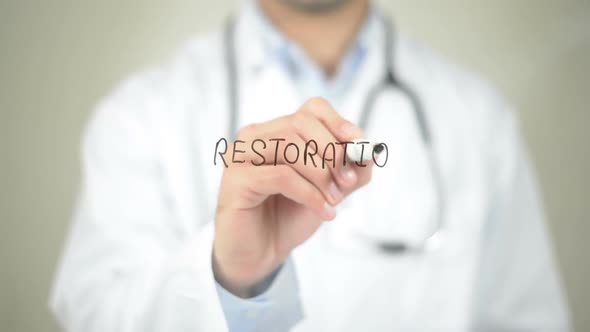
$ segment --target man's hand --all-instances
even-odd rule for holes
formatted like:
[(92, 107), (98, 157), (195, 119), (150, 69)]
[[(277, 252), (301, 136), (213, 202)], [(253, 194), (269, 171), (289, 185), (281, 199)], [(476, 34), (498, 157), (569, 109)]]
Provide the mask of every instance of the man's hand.
[[(328, 143), (351, 141), (362, 136), (362, 131), (338, 115), (328, 102), (320, 98), (313, 98), (304, 104), (296, 113), (264, 123), (247, 126), (240, 131), (238, 139), (250, 142), (256, 139), (285, 138), (285, 143), (296, 143), (302, 153), (306, 141), (314, 139), (318, 146), (318, 168), (309, 162), (305, 165), (301, 156), (295, 164), (286, 163), (282, 152), (277, 155), (277, 164), (273, 165), (275, 149), (264, 149), (260, 152), (266, 157), (267, 165), (255, 166), (251, 163), (233, 164), (225, 170), (222, 178), (216, 214), (216, 228), (213, 255), (213, 271), (218, 282), (239, 297), (251, 297), (254, 288), (280, 266), (294, 248), (309, 238), (318, 228), (322, 222), (336, 218), (334, 206), (341, 202), (347, 195), (370, 181), (372, 164), (368, 163), (368, 167), (360, 167), (349, 161), (343, 168), (344, 148), (336, 144), (336, 167), (328, 166), (323, 170), (321, 163), (322, 152)], [(252, 151), (245, 151), (245, 160), (260, 160), (261, 158)], [(290, 160), (294, 160), (296, 156), (286, 156)]]

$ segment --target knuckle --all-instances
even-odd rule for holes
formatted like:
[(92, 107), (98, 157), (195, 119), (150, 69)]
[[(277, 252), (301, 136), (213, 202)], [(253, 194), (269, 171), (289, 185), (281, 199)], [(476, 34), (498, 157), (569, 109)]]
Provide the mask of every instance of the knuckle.
[(308, 203), (308, 204), (312, 206), (317, 205), (324, 200), (324, 196), (321, 191), (312, 185), (309, 185), (304, 188), (304, 198), (305, 196)]
[(328, 182), (329, 184), (329, 179), (325, 172), (319, 167), (317, 168), (313, 168), (305, 169), (305, 173), (304, 175), (307, 180), (311, 183), (318, 187), (318, 188), (322, 188), (327, 185)]
[(330, 189), (328, 189), (331, 183), (336, 181), (335, 180), (329, 168), (327, 166), (324, 170), (320, 167), (316, 169), (315, 168), (313, 172), (310, 176), (312, 182), (319, 188), (323, 191), (327, 191)]
[(279, 182), (280, 183), (286, 183), (289, 181), (291, 173), (289, 167), (282, 165), (275, 167), (274, 178), (274, 180)]
[(249, 124), (239, 129), (237, 136), (239, 138), (246, 138), (250, 136), (256, 129), (257, 125), (255, 124)]
[(304, 110), (313, 113), (317, 112), (323, 109), (329, 108), (331, 107), (329, 103), (325, 98), (321, 97), (311, 97), (305, 104)]
[(322, 168), (318, 167), (318, 177), (322, 182), (323, 184), (328, 185), (333, 179), (333, 174), (332, 176), (333, 169), (331, 163), (327, 163), (325, 168)]
[(324, 197), (321, 192), (320, 192), (317, 190), (310, 189), (310, 194), (307, 196), (310, 197), (310, 203), (312, 206), (316, 206), (320, 207), (322, 206), (324, 201), (325, 201)]
[(303, 112), (295, 112), (291, 118), (290, 124), (295, 131), (299, 131), (305, 128), (306, 124), (309, 120), (309, 115)]
[[(302, 147), (298, 143), (295, 137), (289, 137), (286, 144), (289, 144), (285, 146), (285, 150), (283, 152), (280, 157), (279, 155), (280, 160), (289, 164), (294, 164), (298, 162), (301, 157), (302, 149)], [(292, 144), (294, 144), (294, 147), (291, 145)], [(286, 147), (289, 146), (289, 148)]]

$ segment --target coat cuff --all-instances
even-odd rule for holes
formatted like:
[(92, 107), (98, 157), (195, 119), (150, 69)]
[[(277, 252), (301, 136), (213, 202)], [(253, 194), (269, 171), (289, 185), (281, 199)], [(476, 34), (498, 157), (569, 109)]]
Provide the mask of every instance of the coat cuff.
[(289, 257), (273, 276), (267, 278), (267, 283), (270, 283), (264, 292), (254, 297), (245, 299), (235, 296), (220, 285), (216, 284), (217, 293), (226, 318), (227, 323), (230, 331), (286, 331), (290, 329), (303, 318), (303, 314), (301, 306), (295, 269), (291, 258)]

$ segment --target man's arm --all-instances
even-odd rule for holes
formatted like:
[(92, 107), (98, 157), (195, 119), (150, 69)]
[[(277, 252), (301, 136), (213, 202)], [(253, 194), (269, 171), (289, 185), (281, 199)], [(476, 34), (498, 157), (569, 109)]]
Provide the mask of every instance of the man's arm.
[[(225, 184), (248, 189), (257, 195), (236, 196), (242, 191), (222, 187), (223, 217), (217, 216), (215, 230), (212, 222), (196, 230), (190, 230), (179, 220), (164, 173), (152, 116), (163, 111), (152, 109), (167, 104), (165, 100), (152, 100), (162, 93), (153, 89), (154, 82), (135, 80), (127, 84), (99, 107), (86, 132), (83, 144), (83, 182), (74, 224), (58, 273), (52, 294), (51, 306), (59, 320), (70, 331), (133, 331), (224, 330), (228, 321), (232, 327), (250, 327), (257, 330), (272, 326), (272, 330), (287, 330), (302, 318), (293, 266), (287, 258), (291, 248), (304, 240), (322, 220), (310, 222), (313, 214), (308, 208), (315, 204), (321, 212), (325, 207), (323, 195), (310, 181), (325, 182), (322, 187), (334, 186), (332, 169), (303, 169), (308, 178), (302, 177), (287, 165), (269, 166), (258, 169), (259, 179), (251, 172), (235, 170), (233, 180)], [(277, 257), (273, 246), (264, 246), (256, 236), (247, 237), (258, 228), (248, 226), (242, 209), (232, 216), (233, 205), (255, 198), (263, 202), (266, 196), (283, 194), (280, 211), (297, 210), (301, 215), (288, 214), (293, 220), (282, 218), (268, 225), (279, 228), (271, 233), (278, 235), (276, 247), (284, 251), (284, 256)], [(268, 256), (276, 260), (268, 270), (250, 270), (232, 263), (243, 263), (242, 254), (252, 252), (241, 248), (249, 245), (269, 251)], [(322, 99), (303, 106), (304, 111), (318, 112), (320, 118), (331, 114), (335, 116), (334, 125), (345, 123)], [(356, 175), (344, 194), (367, 183), (370, 178), (370, 167), (360, 169), (350, 168)], [(257, 284), (283, 263), (285, 264), (265, 291), (252, 298)], [(299, 115), (308, 129), (314, 124), (323, 126), (314, 115)], [(313, 134), (328, 136), (324, 141), (335, 141), (328, 131), (320, 127)], [(284, 118), (267, 124), (278, 123), (290, 128), (294, 125)], [(251, 222), (266, 227), (259, 216), (253, 216)], [(294, 203), (285, 197), (301, 200)], [(196, 220), (196, 226), (204, 222)]]

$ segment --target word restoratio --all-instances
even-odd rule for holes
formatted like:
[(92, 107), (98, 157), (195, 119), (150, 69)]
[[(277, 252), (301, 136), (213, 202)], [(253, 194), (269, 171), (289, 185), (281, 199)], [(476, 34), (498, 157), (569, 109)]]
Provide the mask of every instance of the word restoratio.
[[(321, 168), (323, 169), (330, 166), (336, 168), (336, 152), (337, 146), (343, 149), (342, 165), (346, 166), (347, 160), (352, 161), (359, 167), (366, 167), (365, 162), (372, 159), (376, 166), (383, 167), (387, 164), (388, 156), (388, 149), (386, 143), (373, 143), (367, 140), (363, 140), (339, 142), (330, 142), (326, 144), (321, 154), (319, 152), (318, 144), (314, 139), (309, 140), (301, 147), (295, 143), (291, 142), (286, 142), (286, 138), (274, 138), (268, 139), (268, 145), (266, 141), (262, 139), (254, 139), (249, 145), (251, 150), (256, 156), (246, 152), (247, 142), (242, 140), (235, 140), (232, 146), (231, 159), (227, 155), (229, 145), (227, 139), (221, 138), (216, 142), (213, 162), (216, 166), (219, 157), (227, 169), (229, 166), (228, 161), (233, 164), (238, 164), (245, 163), (246, 159), (240, 159), (240, 154), (244, 154), (256, 157), (248, 161), (253, 165), (257, 166), (273, 164), (275, 167), (280, 159), (279, 154), (282, 150), (282, 160), (289, 164), (295, 164), (300, 160), (301, 150), (303, 150), (302, 156), (303, 164), (307, 166), (309, 164), (315, 168), (319, 167), (314, 157), (321, 158)], [(274, 145), (274, 158), (267, 162), (268, 153), (264, 153), (268, 146)], [(380, 159), (385, 159), (382, 163), (377, 162)], [(383, 154), (385, 158), (378, 158)]]

